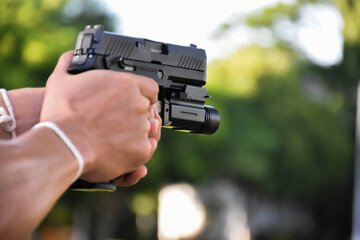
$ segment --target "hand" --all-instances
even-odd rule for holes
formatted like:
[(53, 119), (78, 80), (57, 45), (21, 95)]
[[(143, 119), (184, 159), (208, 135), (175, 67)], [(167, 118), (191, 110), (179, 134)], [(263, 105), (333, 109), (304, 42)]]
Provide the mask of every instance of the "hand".
[(47, 82), (43, 107), (41, 112), (40, 121), (53, 121), (66, 133), (83, 155), (85, 162), (84, 171), (80, 178), (87, 181), (96, 182), (106, 181), (120, 177), (120, 185), (127, 185), (134, 182), (125, 179), (137, 180), (144, 176), (144, 165), (151, 157), (157, 146), (160, 136), (160, 130), (161, 122), (158, 115), (151, 105), (157, 102), (158, 86), (154, 80), (142, 76), (106, 70), (93, 70), (74, 75), (68, 74), (67, 69), (70, 64), (73, 54), (72, 52), (67, 52), (60, 59), (57, 66)]
[[(140, 179), (145, 177), (147, 174), (147, 169), (145, 165), (143, 165), (136, 170), (132, 172), (126, 174), (117, 178), (114, 183), (118, 186), (130, 186), (136, 184)], [(151, 105), (149, 112), (151, 127), (149, 134), (149, 137), (155, 138), (158, 142), (160, 140), (161, 134), (161, 126), (162, 121), (155, 107)]]

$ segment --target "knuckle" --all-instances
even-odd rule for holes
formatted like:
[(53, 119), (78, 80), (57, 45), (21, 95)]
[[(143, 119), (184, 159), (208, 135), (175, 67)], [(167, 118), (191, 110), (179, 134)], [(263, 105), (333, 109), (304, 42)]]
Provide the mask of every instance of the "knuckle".
[(148, 138), (147, 138), (143, 140), (141, 144), (138, 145), (138, 160), (139, 158), (138, 164), (141, 165), (147, 162), (149, 157), (151, 153), (151, 144), (149, 142)]
[[(116, 82), (121, 86), (127, 88), (133, 88), (137, 87), (136, 84), (136, 83), (133, 77), (131, 77), (131, 75), (124, 73), (117, 73), (117, 77)], [(117, 80), (120, 79), (120, 81)]]
[(154, 117), (158, 120), (160, 128), (162, 125), (162, 119), (160, 115), (156, 110), (155, 112), (156, 116), (155, 114), (156, 117)]
[(142, 128), (143, 132), (148, 133), (150, 131), (151, 127), (151, 123), (149, 121), (145, 121), (143, 125), (142, 123)]
[(57, 80), (58, 77), (56, 73), (52, 73), (49, 77), (47, 81), (45, 86), (47, 87), (45, 88), (50, 88), (54, 86), (55, 86), (58, 81)]
[(159, 87), (156, 81), (152, 79), (150, 79), (150, 85), (151, 89), (154, 93), (155, 94), (157, 95), (159, 92)]
[(152, 95), (157, 96), (157, 95), (159, 92), (159, 86), (158, 84), (154, 79), (142, 76), (141, 77), (140, 81), (143, 86), (146, 86), (147, 89)]
[(148, 108), (149, 108), (150, 104), (149, 100), (142, 96), (137, 97), (134, 101), (133, 106), (136, 112), (138, 112), (142, 113), (147, 112)]
[(133, 88), (137, 88), (136, 83), (134, 80), (133, 74), (121, 72), (105, 70), (92, 70), (94, 71), (98, 71), (99, 75), (102, 79), (107, 81), (107, 85), (115, 88), (120, 89), (128, 90)]
[(143, 155), (145, 163), (148, 162), (150, 156), (152, 152), (152, 148), (150, 143), (148, 139), (145, 145), (144, 151), (144, 155)]
[(139, 136), (142, 136), (149, 133), (150, 129), (151, 129), (151, 125), (150, 121), (147, 120), (145, 116), (139, 121), (139, 122), (136, 126), (136, 132), (137, 130), (136, 134)]

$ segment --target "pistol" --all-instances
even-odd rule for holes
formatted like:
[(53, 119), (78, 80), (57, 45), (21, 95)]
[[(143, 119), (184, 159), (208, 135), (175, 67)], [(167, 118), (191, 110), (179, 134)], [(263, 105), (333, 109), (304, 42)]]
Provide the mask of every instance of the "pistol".
[[(103, 25), (87, 25), (83, 31), (78, 35), (73, 58), (71, 64), (68, 69), (68, 73), (75, 74), (94, 69), (106, 69), (124, 72), (128, 72), (152, 78), (156, 81), (159, 87), (157, 110), (162, 120), (163, 127), (179, 131), (201, 134), (210, 135), (216, 132), (220, 124), (220, 116), (217, 110), (213, 107), (204, 105), (207, 98), (209, 98), (208, 89), (203, 87), (206, 83), (206, 72), (207, 62), (205, 50), (197, 48), (197, 45), (183, 46), (154, 41), (142, 38), (136, 38), (120, 35), (110, 32), (104, 31)], [(100, 189), (113, 191), (115, 187), (108, 183), (89, 183), (79, 180), (73, 184), (72, 188), (83, 189)]]

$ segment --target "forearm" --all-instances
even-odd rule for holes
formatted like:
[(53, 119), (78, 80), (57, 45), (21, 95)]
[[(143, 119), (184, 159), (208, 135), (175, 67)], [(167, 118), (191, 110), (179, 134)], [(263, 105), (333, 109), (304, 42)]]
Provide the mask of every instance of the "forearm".
[(0, 196), (0, 239), (22, 239), (32, 231), (37, 226), (50, 210), (59, 197), (65, 192), (73, 181), (77, 170), (77, 163), (73, 156), (63, 143), (50, 129), (44, 128), (32, 130), (13, 140), (9, 141), (0, 140)]
[[(73, 57), (73, 52), (67, 52), (60, 59), (54, 71), (48, 80), (46, 86), (46, 97), (44, 89), (21, 89), (9, 92), (9, 96), (13, 106), (17, 123), (17, 137), (11, 140), (0, 140), (0, 239), (22, 239), (32, 231), (46, 215), (57, 200), (68, 188), (73, 181), (83, 160), (84, 166), (80, 179), (96, 182), (117, 179), (117, 184), (125, 186), (134, 184), (147, 174), (144, 164), (149, 161), (155, 150), (160, 137), (161, 120), (156, 111), (151, 114), (151, 105), (157, 101), (159, 90), (158, 84), (154, 80), (133, 74), (102, 70), (89, 71), (79, 74), (70, 75), (67, 71)], [(50, 129), (44, 128), (28, 130), (40, 120), (53, 122), (62, 130), (80, 152), (83, 157), (74, 157), (77, 153), (69, 142), (56, 130), (59, 137)], [(10, 138), (10, 134), (3, 132), (0, 128), (0, 138)], [(0, 105), (5, 106), (1, 98)], [(70, 146), (69, 150), (64, 143)]]
[[(45, 92), (45, 88), (22, 88), (24, 89), (19, 89), (8, 91), (8, 95), (10, 100), (13, 107), (15, 117), (17, 124), (16, 130), (16, 134), (19, 135), (29, 130), (34, 125), (39, 122), (40, 114)], [(0, 128), (0, 139), (11, 139), (11, 134), (7, 132)], [(5, 104), (2, 97), (0, 97), (0, 106), (5, 107)]]

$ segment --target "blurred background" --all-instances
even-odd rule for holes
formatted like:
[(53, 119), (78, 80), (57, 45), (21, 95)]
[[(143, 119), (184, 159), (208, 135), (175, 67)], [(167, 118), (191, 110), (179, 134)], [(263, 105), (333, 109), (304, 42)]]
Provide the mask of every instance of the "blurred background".
[(222, 124), (214, 135), (204, 136), (176, 132), (166, 129), (162, 130), (162, 140), (153, 159), (148, 164), (149, 174), (134, 187), (120, 188), (114, 193), (66, 192), (33, 235), (32, 239), (46, 240), (51, 239), (121, 239), (126, 240), (175, 239), (224, 240), (350, 239), (351, 234), (354, 156), (356, 89), (360, 73), (360, 1), (354, 0), (221, 0), (156, 0), (152, 1), (140, 0), (127, 1), (123, 0), (1, 0), (0, 8), (0, 86), (7, 89), (44, 86), (60, 55), (74, 48), (77, 35), (87, 24), (103, 24), (107, 30), (130, 36), (183, 45), (193, 43), (207, 51), (208, 59), (207, 87), (212, 98), (206, 102), (220, 111)]

